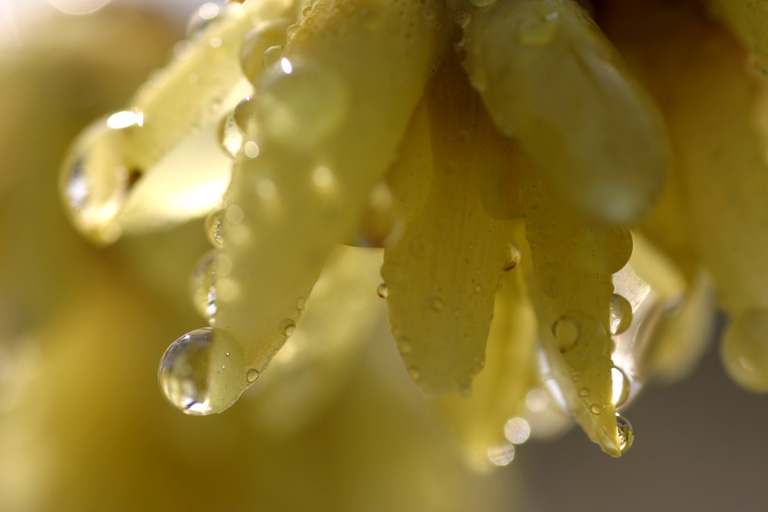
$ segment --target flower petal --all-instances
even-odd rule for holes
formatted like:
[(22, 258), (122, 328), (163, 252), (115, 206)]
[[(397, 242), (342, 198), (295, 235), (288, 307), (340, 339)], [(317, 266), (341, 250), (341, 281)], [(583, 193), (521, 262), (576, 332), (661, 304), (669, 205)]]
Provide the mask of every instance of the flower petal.
[[(531, 265), (529, 260), (520, 262), (515, 268), (504, 274), (504, 286), (496, 295), (493, 324), (487, 342), (487, 362), (483, 370), (474, 381), (472, 397), (467, 398), (452, 396), (439, 397), (435, 404), (438, 412), (464, 450), (468, 459), (473, 466), (481, 469), (489, 467), (488, 449), (505, 443), (504, 424), (512, 418), (526, 414), (525, 398), (527, 391), (535, 384), (536, 352), (536, 317), (527, 295), (522, 266)], [(525, 244), (523, 228), (514, 236), (517, 245)]]
[(585, 431), (606, 453), (617, 457), (621, 455), (613, 397), (611, 372), (613, 343), (609, 333), (609, 304), (614, 289), (611, 279), (612, 274), (622, 268), (631, 254), (631, 237), (628, 231), (620, 228), (609, 229), (584, 225), (558, 200), (532, 166), (528, 166), (523, 175), (526, 189), (523, 198), (527, 235), (533, 261), (532, 271), (529, 275), (529, 286), (540, 323), (539, 332), (551, 369), (568, 408)]
[(635, 223), (649, 208), (661, 190), (669, 161), (668, 147), (665, 130), (653, 104), (625, 70), (617, 51), (575, 2), (567, 0), (520, 0), (508, 2), (497, 2), (489, 7), (472, 10), (472, 20), (465, 29), (462, 48), (466, 53), (465, 68), (501, 132), (517, 137), (552, 185), (552, 189), (577, 212), (610, 224)]
[(386, 252), (382, 273), (388, 289), (388, 303), (392, 331), (412, 378), (428, 393), (469, 392), (472, 377), (483, 368), (486, 342), (493, 313), (494, 295), (499, 286), (506, 253), (511, 236), (511, 223), (494, 220), (484, 212), (479, 190), (484, 176), (484, 163), (492, 157), (473, 144), (475, 138), (488, 131), (477, 126), (491, 126), (475, 93), (470, 89), (457, 64), (443, 66), (429, 104), (433, 173), (429, 194), (423, 208), (411, 208), (412, 214), (402, 234)]
[[(420, 6), (403, 0), (397, 8), (389, 0), (317, 1), (299, 27), (291, 35), (284, 55), (257, 85), (252, 126), (247, 135), (246, 149), (238, 158), (222, 227), (222, 256), (231, 260), (231, 271), (223, 280), (217, 275), (217, 292), (221, 301), (215, 324), (242, 342), (247, 369), (262, 372), (296, 326), (302, 304), (333, 247), (351, 238), (367, 201), (368, 192), (388, 166), (434, 66), (434, 59), (445, 40), (445, 33), (423, 17)], [(258, 155), (246, 150), (249, 143), (258, 146)], [(221, 296), (223, 283), (229, 292)]]

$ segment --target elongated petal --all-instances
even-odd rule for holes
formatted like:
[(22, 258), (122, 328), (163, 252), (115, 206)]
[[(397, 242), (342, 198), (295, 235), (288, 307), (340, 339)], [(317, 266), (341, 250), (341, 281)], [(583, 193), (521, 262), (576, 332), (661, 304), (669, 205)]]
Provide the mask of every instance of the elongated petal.
[(635, 223), (649, 208), (662, 188), (669, 158), (665, 130), (653, 104), (625, 70), (618, 53), (576, 3), (569, 0), (520, 0), (494, 3), (491, 7), (473, 9), (471, 21), (465, 29), (462, 48), (466, 53), (465, 68), (497, 125), (504, 133), (518, 138), (550, 182), (553, 191), (580, 213), (610, 224)]
[(484, 154), (479, 154), (473, 142), (479, 131), (476, 127), (488, 121), (474, 92), (470, 89), (457, 65), (447, 64), (438, 76), (439, 80), (429, 104), (430, 128), (433, 158), (433, 175), (427, 201), (409, 220), (402, 235), (385, 253), (385, 263), (382, 272), (388, 291), (388, 303), (392, 331), (412, 378), (428, 393), (468, 392), (472, 377), (483, 367), (486, 341), (493, 313), (494, 295), (499, 286), (506, 251), (511, 235), (511, 224), (494, 220), (484, 212), (479, 191), (483, 176)]
[[(434, 59), (444, 42), (444, 33), (422, 15), (420, 6), (403, 0), (397, 10), (389, 0), (319, 1), (292, 35), (284, 55), (257, 85), (253, 125), (249, 132), (244, 153), (240, 154), (222, 227), (222, 256), (230, 261), (230, 273), (217, 281), (217, 293), (225, 287), (215, 324), (242, 342), (246, 369), (261, 372), (294, 330), (301, 308), (329, 253), (339, 243), (351, 238), (367, 200), (367, 193), (387, 168), (434, 66)], [(247, 151), (248, 143), (260, 148), (255, 158)]]
[(289, 0), (266, 0), (229, 6), (191, 41), (184, 41), (176, 46), (176, 56), (166, 68), (156, 71), (131, 101), (129, 108), (95, 122), (73, 145), (62, 169), (61, 186), (63, 198), (75, 226), (97, 243), (112, 243), (123, 234), (133, 234), (163, 229), (206, 214), (218, 207), (231, 178), (231, 157), (221, 147), (218, 134), (220, 118), (253, 90), (240, 69), (240, 46), (248, 31), (265, 19), (290, 15), (293, 2)]
[(610, 276), (623, 267), (631, 254), (631, 238), (628, 231), (619, 228), (607, 229), (582, 224), (547, 188), (543, 180), (532, 167), (527, 167), (524, 176), (525, 189), (523, 202), (527, 235), (533, 260), (532, 272), (529, 276), (530, 289), (539, 320), (539, 333), (552, 371), (568, 408), (587, 434), (608, 454), (618, 457), (622, 452), (617, 429), (611, 377), (613, 343), (609, 334), (610, 302), (614, 288)]
[(282, 435), (299, 431), (320, 414), (351, 376), (355, 365), (355, 359), (377, 320), (383, 318), (385, 303), (375, 293), (382, 256), (382, 250), (339, 247), (332, 255), (313, 289), (295, 333), (274, 359), (270, 367), (251, 390), (249, 397), (253, 402), (249, 408), (253, 411), (255, 423), (261, 429)]
[[(523, 274), (523, 266), (532, 264), (529, 260), (521, 262), (504, 274), (504, 287), (497, 293), (494, 311), (494, 321), (489, 334), (487, 345), (487, 362), (484, 369), (475, 379), (472, 396), (468, 398), (452, 396), (442, 397), (436, 400), (436, 408), (462, 447), (470, 463), (476, 468), (487, 468), (490, 464), (488, 450), (508, 442), (505, 438), (504, 425), (508, 420), (525, 414), (525, 395), (535, 382), (536, 318), (528, 297)], [(525, 243), (524, 230), (520, 228), (515, 237), (515, 243), (521, 245)]]

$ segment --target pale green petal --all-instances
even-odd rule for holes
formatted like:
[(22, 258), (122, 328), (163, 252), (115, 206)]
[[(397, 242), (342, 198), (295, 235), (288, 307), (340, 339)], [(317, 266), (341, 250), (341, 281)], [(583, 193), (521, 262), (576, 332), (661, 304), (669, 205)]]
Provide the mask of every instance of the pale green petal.
[(497, 2), (489, 7), (473, 9), (459, 49), (466, 53), (465, 67), (474, 86), (479, 91), (498, 128), (505, 134), (517, 137), (552, 185), (553, 190), (577, 212), (609, 224), (635, 223), (646, 213), (661, 190), (669, 162), (668, 146), (664, 127), (654, 105), (626, 71), (618, 53), (580, 7), (570, 0), (519, 0)]
[[(329, 253), (339, 243), (350, 239), (358, 224), (370, 190), (390, 164), (435, 63), (435, 56), (445, 42), (445, 33), (423, 17), (420, 6), (404, 0), (395, 8), (390, 0), (318, 1), (292, 34), (284, 54), (257, 85), (254, 109), (255, 120), (246, 139), (246, 149), (238, 158), (222, 230), (222, 256), (231, 262), (229, 275), (216, 277), (220, 303), (215, 324), (242, 342), (247, 369), (262, 372), (293, 330), (302, 310), (298, 307), (306, 298)], [(257, 144), (258, 155), (248, 152), (248, 144)]]

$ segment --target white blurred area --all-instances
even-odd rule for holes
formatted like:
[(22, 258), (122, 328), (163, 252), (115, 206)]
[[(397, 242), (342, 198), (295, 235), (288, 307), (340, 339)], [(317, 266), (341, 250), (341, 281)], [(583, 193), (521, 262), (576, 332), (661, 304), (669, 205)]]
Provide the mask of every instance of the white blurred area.
[(5, 47), (16, 45), (32, 34), (24, 28), (41, 18), (61, 12), (74, 15), (87, 15), (97, 11), (108, 4), (140, 6), (144, 8), (159, 11), (166, 16), (183, 22), (196, 7), (204, 3), (204, 0), (0, 0), (0, 45)]

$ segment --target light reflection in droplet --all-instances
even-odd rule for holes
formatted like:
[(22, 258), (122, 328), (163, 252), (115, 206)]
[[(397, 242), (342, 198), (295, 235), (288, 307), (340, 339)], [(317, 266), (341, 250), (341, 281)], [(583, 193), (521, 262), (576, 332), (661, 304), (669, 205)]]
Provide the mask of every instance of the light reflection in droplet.
[(285, 74), (291, 74), (293, 71), (293, 67), (290, 61), (286, 58), (281, 58), (280, 60), (280, 64), (281, 68)]

